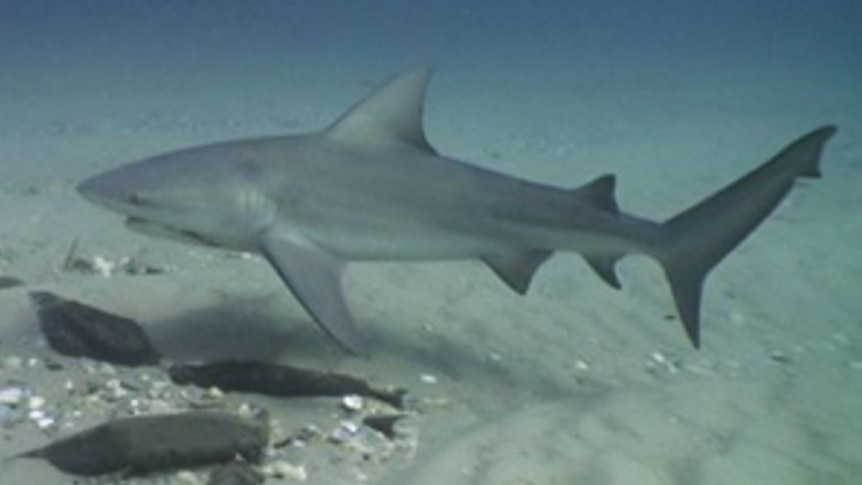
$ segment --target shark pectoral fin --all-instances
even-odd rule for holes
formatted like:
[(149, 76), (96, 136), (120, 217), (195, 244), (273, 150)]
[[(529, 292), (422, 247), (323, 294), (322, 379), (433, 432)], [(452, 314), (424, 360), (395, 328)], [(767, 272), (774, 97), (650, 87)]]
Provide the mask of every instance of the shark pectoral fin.
[(343, 262), (331, 254), (308, 241), (276, 236), (271, 236), (264, 239), (261, 251), (293, 294), (318, 325), (341, 346), (352, 353), (367, 355), (366, 343), (358, 331), (344, 299), (341, 283), (343, 268)]
[(521, 251), (509, 253), (501, 253), (484, 256), (480, 259), (496, 273), (511, 289), (520, 294), (526, 294), (533, 276), (538, 267), (552, 255), (552, 251), (539, 249), (535, 250)]

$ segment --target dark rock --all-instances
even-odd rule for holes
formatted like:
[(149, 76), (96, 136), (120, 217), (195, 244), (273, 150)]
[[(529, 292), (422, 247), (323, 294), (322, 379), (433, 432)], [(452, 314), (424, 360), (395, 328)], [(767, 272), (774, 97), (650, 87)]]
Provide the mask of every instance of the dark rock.
[(387, 438), (391, 440), (398, 437), (398, 432), (396, 428), (397, 422), (406, 416), (402, 414), (385, 414), (383, 415), (369, 415), (364, 417), (362, 423), (372, 429), (382, 434)]
[(30, 297), (36, 308), (41, 331), (51, 347), (60, 354), (76, 357), (81, 356), (117, 364), (131, 366), (148, 365), (157, 364), (161, 357), (152, 345), (148, 336), (136, 321), (106, 312), (97, 308), (72, 300), (68, 300), (49, 292), (31, 292)]
[(0, 290), (22, 286), (25, 285), (23, 281), (15, 277), (9, 276), (0, 276)]
[(215, 386), (224, 391), (238, 391), (285, 397), (341, 396), (354, 394), (376, 399), (398, 408), (406, 407), (407, 392), (402, 389), (384, 390), (373, 388), (365, 381), (346, 375), (331, 373), (326, 373), (294, 367), (250, 361), (222, 361), (197, 365), (174, 365), (169, 368), (169, 375), (175, 384), (193, 384), (200, 387), (206, 388)]
[(266, 423), (221, 412), (189, 412), (172, 415), (139, 416), (115, 420), (58, 440), (44, 447), (21, 454), (20, 457), (44, 459), (60, 470), (71, 474), (91, 476), (120, 472), (139, 474), (234, 461), (239, 456), (248, 461), (258, 462), (269, 438)]

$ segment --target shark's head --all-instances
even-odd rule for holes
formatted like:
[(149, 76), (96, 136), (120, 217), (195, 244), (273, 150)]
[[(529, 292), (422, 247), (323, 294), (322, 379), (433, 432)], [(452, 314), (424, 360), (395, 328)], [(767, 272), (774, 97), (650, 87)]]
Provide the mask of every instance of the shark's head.
[(270, 223), (273, 211), (268, 200), (250, 184), (235, 164), (224, 163), (224, 152), (205, 147), (158, 156), (105, 172), (80, 183), (76, 190), (87, 200), (127, 216), (127, 224), (131, 229), (151, 235), (200, 244), (247, 250), (264, 227)]

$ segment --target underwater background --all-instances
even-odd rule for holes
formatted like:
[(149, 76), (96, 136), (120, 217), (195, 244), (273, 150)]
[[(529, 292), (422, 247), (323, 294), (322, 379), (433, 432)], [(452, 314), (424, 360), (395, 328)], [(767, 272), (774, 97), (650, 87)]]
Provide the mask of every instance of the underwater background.
[[(314, 424), (324, 436), (301, 447), (274, 450), (269, 459), (304, 467), (306, 483), (441, 484), (855, 484), (862, 475), (862, 238), (862, 4), (849, 0), (802, 1), (538, 0), (433, 1), (355, 0), (0, 0), (0, 275), (22, 282), (0, 290), (0, 390), (23, 389), (55, 423), (44, 430), (23, 403), (0, 403), (0, 460), (118, 415), (130, 399), (151, 400), (153, 409), (184, 410), (195, 395), (149, 393), (165, 379), (159, 368), (116, 368), (54, 354), (42, 336), (27, 292), (49, 290), (140, 321), (165, 357), (180, 362), (251, 358), (357, 375), (376, 384), (406, 387), (419, 403), (405, 420), (409, 438), (350, 446), (324, 438), (345, 419), (338, 399), (281, 399), (232, 392), (221, 398), (229, 410), (248, 402), (270, 411), (278, 438)], [(424, 116), (429, 140), (443, 154), (522, 178), (574, 188), (608, 172), (618, 176), (617, 197), (623, 211), (662, 221), (759, 165), (797, 137), (827, 123), (840, 128), (823, 155), (823, 179), (802, 182), (774, 214), (712, 273), (704, 291), (702, 348), (692, 349), (674, 315), (669, 291), (658, 266), (644, 257), (626, 258), (619, 267), (623, 291), (610, 290), (578, 257), (562, 253), (543, 266), (526, 297), (513, 294), (477, 262), (351, 264), (345, 285), (349, 304), (373, 345), (368, 360), (344, 354), (320, 333), (268, 266), (258, 258), (149, 238), (127, 231), (119, 217), (84, 202), (74, 191), (76, 183), (98, 172), (165, 151), (221, 140), (320, 130), (372, 89), (398, 73), (421, 64), (434, 69)], [(0, 483), (72, 483), (72, 478), (35, 459), (0, 461)], [(109, 270), (84, 273), (64, 268), (72, 246), (81, 257), (111, 265), (132, 257), (164, 270), (150, 276)], [(128, 483), (206, 483), (206, 470), (131, 478)], [(113, 380), (136, 384), (123, 396), (70, 391), (114, 385)], [(274, 484), (299, 479), (269, 476)]]

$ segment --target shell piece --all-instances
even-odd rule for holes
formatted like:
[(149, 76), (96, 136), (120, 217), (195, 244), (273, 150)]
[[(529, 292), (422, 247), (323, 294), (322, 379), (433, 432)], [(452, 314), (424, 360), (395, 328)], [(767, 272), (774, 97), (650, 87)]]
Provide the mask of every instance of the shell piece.
[(358, 412), (362, 411), (364, 406), (364, 402), (361, 396), (351, 394), (342, 397), (342, 407), (350, 412)]
[(153, 347), (148, 336), (136, 321), (112, 314), (76, 301), (68, 300), (49, 292), (38, 291), (29, 293), (36, 308), (41, 330), (49, 344), (55, 351), (64, 355), (76, 357), (82, 356), (111, 363), (132, 366), (156, 364), (160, 359), (160, 355)]
[(183, 414), (142, 416), (121, 419), (105, 423), (54, 442), (45, 447), (23, 453), (20, 457), (43, 458), (59, 469), (68, 473), (91, 476), (123, 471), (135, 473), (143, 473), (231, 461), (238, 456), (251, 461), (259, 460), (268, 439), (267, 433), (268, 427), (263, 423), (222, 412), (188, 412)]
[(267, 465), (264, 469), (264, 474), (277, 479), (288, 479), (296, 481), (306, 481), (308, 477), (308, 473), (303, 465), (295, 465), (286, 461), (281, 460)]

